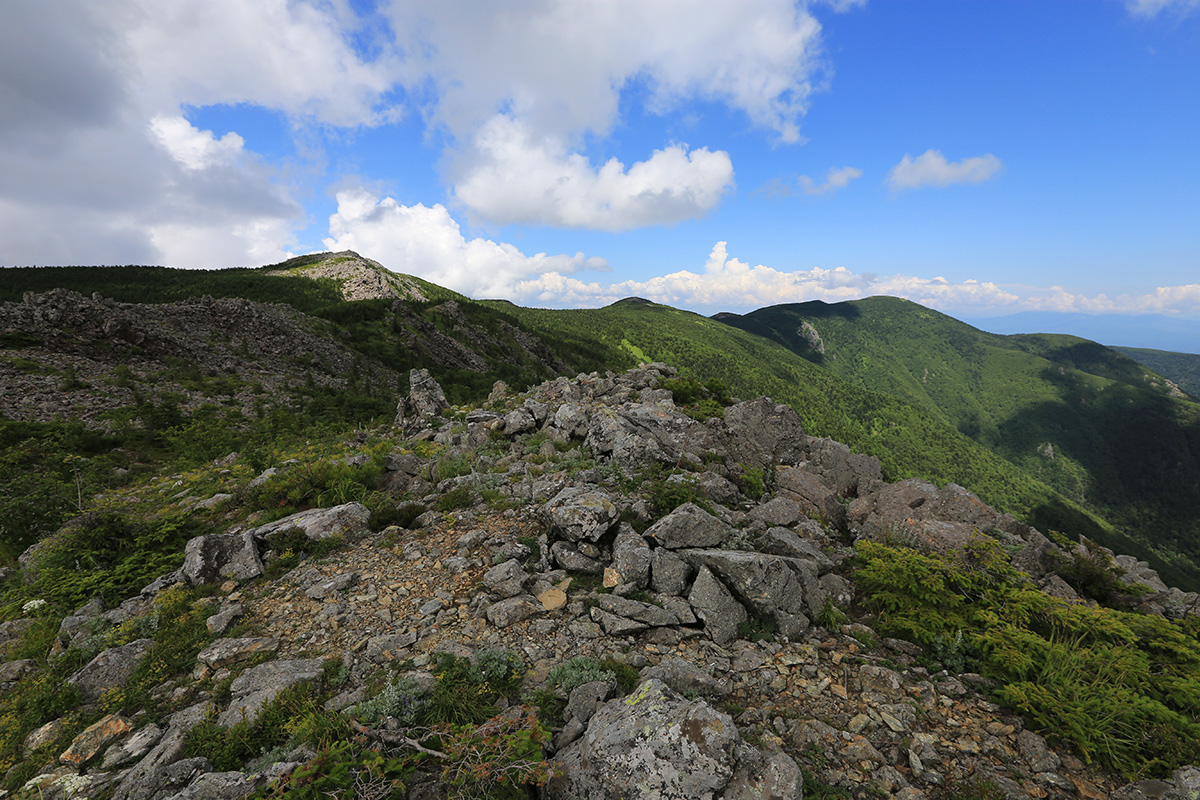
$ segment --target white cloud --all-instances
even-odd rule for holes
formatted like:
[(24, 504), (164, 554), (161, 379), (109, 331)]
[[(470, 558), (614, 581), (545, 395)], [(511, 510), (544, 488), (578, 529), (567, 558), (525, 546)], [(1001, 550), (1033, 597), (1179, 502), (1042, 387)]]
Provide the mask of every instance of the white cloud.
[(797, 181), (804, 193), (810, 195), (822, 195), (832, 193), (845, 187), (853, 180), (862, 176), (862, 170), (852, 167), (843, 167), (841, 168), (831, 168), (826, 175), (824, 181), (819, 183), (807, 175), (798, 176)]
[(218, 139), (211, 131), (198, 130), (182, 117), (169, 117), (159, 115), (151, 120), (150, 129), (158, 143), (181, 165), (189, 170), (201, 170), (215, 165), (236, 163), (244, 149), (244, 139), (235, 132), (230, 132)]
[(906, 154), (900, 162), (890, 170), (885, 183), (895, 192), (928, 186), (941, 187), (962, 183), (981, 183), (999, 175), (1004, 168), (1000, 159), (990, 154), (964, 159), (958, 162), (948, 162), (941, 152), (932, 149), (915, 158)]
[(1200, 0), (1125, 0), (1126, 7), (1131, 14), (1139, 17), (1152, 18), (1164, 11), (1185, 15), (1200, 9)]
[[(392, 5), (387, 11), (404, 57), (404, 84), (414, 96), (431, 96), (423, 109), (429, 120), (448, 131), (456, 145), (449, 162), (456, 200), (479, 218), (498, 223), (510, 221), (620, 229), (704, 214), (731, 180), (728, 155), (701, 148), (685, 154), (668, 145), (625, 172), (617, 162), (594, 168), (581, 151), (588, 137), (606, 137), (617, 122), (622, 91), (636, 83), (648, 91), (647, 109), (658, 114), (670, 111), (687, 99), (704, 98), (744, 112), (754, 124), (772, 131), (783, 142), (799, 141), (799, 122), (821, 80), (820, 26), (804, 7), (787, 0), (761, 0), (752, 6), (694, 0), (521, 0), (514, 2), (445, 3), (441, 0), (410, 0)], [(553, 180), (554, 202), (536, 197)], [(507, 197), (505, 178), (518, 176)], [(558, 210), (564, 205), (576, 209), (565, 218)], [(676, 179), (681, 182), (667, 189), (662, 182)]]
[(581, 154), (569, 152), (562, 142), (552, 139), (534, 142), (524, 127), (505, 116), (496, 116), (485, 125), (476, 139), (474, 162), (466, 166), (463, 177), (455, 186), (454, 198), (490, 223), (536, 223), (567, 227), (582, 227), (615, 231), (651, 225), (668, 224), (699, 216), (715, 207), (725, 191), (733, 185), (733, 166), (727, 153), (699, 148), (689, 151), (685, 145), (674, 145), (654, 152), (649, 159), (626, 167), (614, 157), (597, 169)]
[(381, 199), (362, 189), (350, 189), (337, 193), (338, 210), (330, 219), (330, 237), (323, 242), (330, 251), (352, 249), (379, 261), (392, 270), (415, 275), (474, 297), (515, 298), (513, 287), (525, 279), (545, 273), (568, 274), (584, 269), (607, 270), (608, 264), (604, 259), (595, 257), (538, 254), (528, 257), (512, 245), (479, 238), (465, 239), (459, 226), (444, 206), (403, 206), (390, 197)]

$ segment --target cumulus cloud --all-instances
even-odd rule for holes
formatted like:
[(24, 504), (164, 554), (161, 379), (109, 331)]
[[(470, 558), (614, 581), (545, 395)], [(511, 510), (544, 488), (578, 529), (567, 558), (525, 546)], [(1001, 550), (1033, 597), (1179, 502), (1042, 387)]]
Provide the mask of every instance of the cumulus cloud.
[(833, 193), (847, 186), (852, 181), (862, 176), (862, 170), (852, 167), (843, 167), (841, 168), (831, 168), (826, 175), (824, 180), (819, 182), (806, 175), (800, 175), (797, 179), (798, 184), (806, 195), (821, 195)]
[(1200, 0), (1126, 0), (1125, 5), (1129, 12), (1134, 16), (1146, 18), (1152, 18), (1164, 11), (1184, 15), (1200, 10)]
[(369, 255), (394, 271), (415, 275), (472, 296), (514, 299), (514, 286), (531, 277), (549, 273), (561, 276), (585, 269), (604, 270), (609, 266), (604, 259), (595, 257), (538, 254), (527, 256), (511, 244), (480, 238), (467, 239), (446, 208), (442, 204), (406, 206), (389, 197), (381, 199), (364, 189), (356, 188), (337, 193), (338, 211), (330, 217), (330, 237), (323, 242), (330, 251), (350, 249)]
[[(404, 83), (415, 96), (423, 90), (432, 97), (423, 107), (430, 122), (447, 130), (455, 143), (449, 167), (456, 201), (482, 220), (499, 223), (511, 221), (619, 229), (701, 215), (710, 208), (733, 177), (728, 155), (701, 148), (688, 152), (672, 145), (658, 150), (627, 170), (615, 160), (594, 167), (581, 152), (588, 137), (605, 137), (617, 122), (622, 91), (635, 83), (646, 91), (649, 112), (666, 113), (692, 97), (712, 100), (738, 110), (784, 142), (800, 141), (799, 122), (824, 73), (820, 55), (820, 26), (804, 7), (787, 0), (761, 0), (749, 10), (743, 5), (680, 0), (651, 3), (633, 0), (444, 3), (439, 0), (413, 0), (392, 5), (388, 13), (404, 58)], [(537, 198), (549, 180), (555, 201)], [(560, 213), (560, 204), (575, 209), (567, 222)], [(513, 176), (510, 199), (505, 202), (505, 179)], [(667, 188), (662, 182), (677, 179), (678, 185)]]
[(1004, 168), (1000, 159), (990, 154), (968, 158), (958, 162), (949, 162), (940, 151), (930, 149), (916, 158), (906, 154), (900, 162), (890, 170), (885, 183), (895, 192), (931, 186), (940, 187), (963, 183), (980, 183), (998, 176)]
[(650, 158), (627, 167), (615, 158), (596, 168), (581, 154), (569, 152), (562, 142), (552, 139), (534, 142), (525, 127), (502, 115), (492, 118), (476, 138), (476, 159), (466, 167), (454, 190), (455, 199), (483, 218), (494, 223), (536, 223), (567, 227), (583, 227), (615, 231), (650, 225), (669, 224), (701, 215), (716, 206), (722, 194), (733, 184), (733, 166), (727, 153), (699, 148), (689, 151), (685, 145), (674, 145), (654, 152)]

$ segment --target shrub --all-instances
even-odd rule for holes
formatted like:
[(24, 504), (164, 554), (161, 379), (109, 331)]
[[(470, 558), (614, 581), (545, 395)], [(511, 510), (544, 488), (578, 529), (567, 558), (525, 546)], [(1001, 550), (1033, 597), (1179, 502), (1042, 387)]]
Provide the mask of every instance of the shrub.
[(366, 723), (377, 723), (389, 717), (395, 718), (401, 727), (412, 727), (421, 719), (428, 701), (414, 680), (403, 675), (387, 685), (375, 696), (358, 704), (356, 711), (357, 718)]
[(598, 681), (615, 681), (616, 677), (615, 673), (605, 668), (599, 659), (583, 656), (577, 656), (552, 668), (547, 676), (546, 685), (568, 695), (572, 690), (587, 683)]

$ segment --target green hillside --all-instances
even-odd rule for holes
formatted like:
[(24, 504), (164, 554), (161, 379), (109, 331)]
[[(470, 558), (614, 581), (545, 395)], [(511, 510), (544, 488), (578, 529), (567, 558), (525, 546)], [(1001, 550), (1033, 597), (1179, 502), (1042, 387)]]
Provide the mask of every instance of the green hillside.
[(879, 297), (833, 305), (817, 302), (764, 308), (743, 316), (721, 315), (722, 322), (769, 338), (857, 386), (907, 400), (1073, 500), (1080, 502), (1163, 552), (1200, 560), (1200, 511), (1192, 501), (1200, 487), (1200, 405), (1171, 395), (1178, 393), (1157, 374), (1117, 351), (1076, 337), (1046, 334), (1002, 336), (985, 333), (937, 312), (898, 298)]
[(1042, 529), (1088, 536), (1118, 550), (1148, 559), (1179, 585), (1200, 585), (1200, 571), (1187, 559), (1168, 564), (1141, 541), (1123, 535), (1100, 518), (951, 426), (945, 415), (888, 394), (863, 389), (802, 357), (777, 341), (692, 313), (636, 299), (628, 299), (597, 310), (551, 310), (519, 308), (497, 303), (566, 354), (565, 361), (582, 369), (620, 368), (645, 360), (664, 360), (701, 381), (718, 379), (740, 398), (765, 394), (796, 409), (809, 433), (842, 441), (855, 450), (879, 457), (889, 481), (917, 476), (941, 484), (952, 482), (965, 486), (995, 507), (1007, 511)]
[(1180, 389), (1196, 398), (1200, 398), (1200, 355), (1131, 347), (1114, 347), (1114, 349), (1128, 356), (1141, 364), (1175, 383)]

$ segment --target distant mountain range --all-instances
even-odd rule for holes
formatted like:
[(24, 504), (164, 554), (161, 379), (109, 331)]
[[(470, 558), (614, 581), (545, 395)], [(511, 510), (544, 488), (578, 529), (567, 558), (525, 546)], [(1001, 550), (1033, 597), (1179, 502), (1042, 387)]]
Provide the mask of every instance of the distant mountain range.
[(1152, 349), (1200, 355), (1200, 321), (1156, 315), (1121, 315), (1113, 314), (1095, 315), (1079, 313), (1039, 312), (1023, 312), (1016, 314), (991, 318), (963, 317), (959, 319), (982, 330), (997, 334), (1050, 333), (1069, 334), (1089, 339), (1110, 346)]

